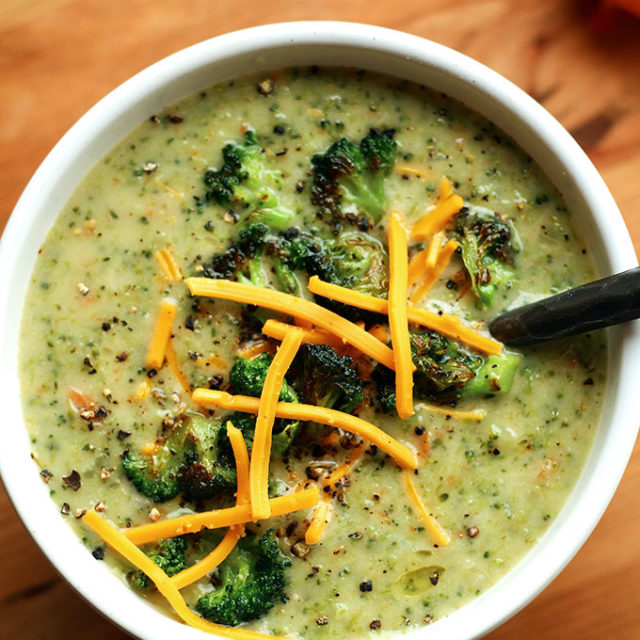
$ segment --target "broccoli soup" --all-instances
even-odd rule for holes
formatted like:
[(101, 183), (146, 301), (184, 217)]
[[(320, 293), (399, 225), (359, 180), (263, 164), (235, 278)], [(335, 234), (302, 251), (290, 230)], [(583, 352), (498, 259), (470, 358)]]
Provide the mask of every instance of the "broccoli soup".
[(447, 97), (403, 81), (359, 71), (310, 68), (226, 82), (188, 97), (146, 120), (94, 166), (62, 210), (39, 253), (24, 310), (21, 341), (22, 399), (35, 461), (58, 509), (98, 562), (104, 562), (132, 588), (131, 597), (147, 597), (193, 626), (232, 637), (353, 638), (405, 632), (442, 618), (489, 588), (530, 550), (562, 508), (583, 467), (597, 428), (605, 384), (606, 340), (600, 332), (516, 352), (491, 339), (485, 325), (501, 311), (595, 279), (591, 258), (559, 193), (525, 153), (491, 123)]

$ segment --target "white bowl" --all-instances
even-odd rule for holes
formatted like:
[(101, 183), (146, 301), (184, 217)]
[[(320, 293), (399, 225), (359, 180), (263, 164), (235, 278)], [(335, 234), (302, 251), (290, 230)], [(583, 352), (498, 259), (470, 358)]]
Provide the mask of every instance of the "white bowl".
[[(30, 444), (22, 422), (18, 369), (18, 334), (23, 302), (38, 250), (56, 216), (90, 167), (138, 124), (168, 104), (209, 85), (235, 76), (292, 65), (352, 66), (377, 71), (422, 83), (461, 101), (501, 127), (533, 157), (564, 196), (589, 246), (602, 277), (638, 265), (624, 222), (606, 186), (583, 151), (555, 119), (520, 89), (484, 66), (446, 47), (400, 32), (361, 24), (330, 22), (301, 22), (263, 26), (224, 35), (181, 51), (144, 70), (106, 96), (71, 128), (40, 166), (18, 202), (0, 243), (0, 306), (4, 328), (0, 337), (0, 402), (4, 414), (0, 452), (0, 470), (10, 497), (31, 535), (57, 569), (81, 595), (115, 623), (143, 640), (201, 639), (211, 637), (171, 619), (134, 594), (101, 563), (97, 563), (60, 516), (30, 457)], [(601, 423), (586, 467), (562, 511), (539, 542), (501, 581), (464, 607), (432, 625), (404, 637), (454, 640), (481, 637), (528, 603), (562, 570), (593, 530), (614, 493), (632, 449), (637, 431), (636, 393), (640, 367), (640, 327), (635, 323), (610, 330), (609, 377)]]

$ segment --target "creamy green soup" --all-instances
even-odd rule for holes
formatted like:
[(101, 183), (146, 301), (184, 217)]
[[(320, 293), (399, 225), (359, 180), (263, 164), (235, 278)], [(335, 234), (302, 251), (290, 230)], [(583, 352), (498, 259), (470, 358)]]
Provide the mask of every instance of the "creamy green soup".
[[(254, 311), (236, 303), (192, 297), (181, 280), (169, 281), (155, 255), (168, 246), (184, 276), (204, 276), (213, 255), (227, 251), (245, 221), (226, 207), (206, 199), (205, 171), (222, 167), (222, 148), (254, 130), (271, 170), (282, 172), (275, 196), (291, 215), (287, 226), (321, 235), (331, 234), (312, 199), (312, 157), (342, 138), (358, 143), (371, 129), (392, 130), (397, 146), (395, 165), (385, 182), (386, 208), (399, 210), (411, 225), (437, 201), (440, 181), (445, 176), (471, 212), (497, 213), (512, 226), (515, 251), (509, 277), (499, 285), (491, 305), (485, 306), (464, 281), (464, 265), (458, 252), (418, 307), (455, 314), (480, 331), (500, 311), (595, 279), (591, 258), (559, 193), (527, 155), (491, 123), (447, 97), (409, 83), (364, 72), (310, 68), (226, 82), (186, 98), (141, 124), (92, 168), (59, 215), (39, 253), (23, 313), (21, 341), (22, 403), (35, 459), (61, 513), (95, 556), (125, 580), (132, 568), (81, 523), (82, 510), (95, 509), (120, 528), (232, 503), (233, 489), (213, 500), (190, 501), (181, 496), (157, 504), (137, 491), (122, 469), (122, 455), (156, 440), (162, 421), (190, 411), (221, 421), (228, 411), (207, 412), (193, 403), (185, 386), (225, 389), (238, 351), (257, 341)], [(369, 448), (333, 501), (333, 515), (319, 544), (304, 545), (310, 510), (249, 525), (257, 534), (275, 528), (282, 552), (291, 558), (285, 600), (247, 626), (258, 631), (303, 638), (361, 637), (406, 631), (444, 617), (493, 585), (530, 550), (559, 512), (582, 470), (597, 428), (605, 385), (606, 340), (595, 333), (522, 351), (510, 393), (444, 399), (415, 397), (416, 414), (405, 421), (381, 411), (374, 381), (363, 381), (367, 400), (355, 412), (421, 454), (415, 485), (431, 513), (452, 538), (448, 546), (435, 545), (406, 493), (401, 470), (381, 451)], [(272, 494), (284, 494), (346, 459), (350, 443), (343, 433), (335, 443), (329, 428), (304, 424), (286, 455), (271, 459)], [(151, 372), (145, 362), (162, 297), (178, 303), (171, 344), (185, 379), (182, 383), (168, 364)], [(188, 558), (197, 560), (222, 537), (222, 531), (188, 541)], [(182, 591), (190, 607), (213, 586), (208, 576)], [(462, 411), (484, 411), (480, 422), (430, 410), (424, 402)], [(386, 218), (366, 227), (366, 233), (386, 247)], [(280, 288), (266, 254), (262, 268), (266, 286)], [(301, 294), (308, 298), (305, 273), (296, 272)], [(411, 256), (426, 245), (410, 241)], [(142, 594), (164, 606), (152, 589)], [(353, 230), (360, 231), (360, 211)]]

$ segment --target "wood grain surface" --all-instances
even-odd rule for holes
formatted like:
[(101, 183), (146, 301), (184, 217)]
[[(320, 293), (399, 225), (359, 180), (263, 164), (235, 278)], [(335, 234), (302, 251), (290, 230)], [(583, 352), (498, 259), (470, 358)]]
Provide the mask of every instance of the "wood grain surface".
[[(316, 0), (312, 3), (284, 0), (257, 3), (246, 0), (0, 0), (0, 230), (32, 173), (56, 141), (87, 108), (125, 79), (152, 62), (190, 44), (232, 30), (269, 22), (305, 19), (335, 19), (367, 22), (403, 30), (451, 46), (494, 68), (536, 98), (572, 132), (602, 174), (617, 201), (638, 250), (640, 236), (640, 23), (629, 15), (599, 11), (594, 3), (565, 0), (403, 0), (399, 3), (370, 0)], [(616, 496), (591, 538), (564, 572), (528, 607), (487, 637), (492, 639), (640, 639), (640, 448), (638, 444)], [(0, 636), (1, 640), (116, 639), (128, 637), (97, 614), (61, 580), (25, 532), (8, 499), (0, 487)]]

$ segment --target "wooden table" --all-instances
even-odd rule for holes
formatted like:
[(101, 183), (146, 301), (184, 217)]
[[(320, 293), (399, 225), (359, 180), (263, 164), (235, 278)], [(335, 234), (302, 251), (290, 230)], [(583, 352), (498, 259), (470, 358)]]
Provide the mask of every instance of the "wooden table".
[[(628, 17), (592, 17), (592, 2), (524, 0), (405, 0), (396, 3), (371, 0), (317, 0), (312, 4), (283, 0), (262, 3), (233, 0), (1, 0), (0, 15), (0, 230), (33, 171), (60, 136), (87, 108), (122, 81), (155, 60), (188, 45), (223, 32), (269, 22), (305, 19), (333, 19), (365, 21), (414, 33), (456, 48), (497, 70), (534, 96), (571, 131), (602, 173), (622, 211), (637, 248), (640, 242), (640, 22)], [(637, 448), (613, 502), (592, 537), (561, 576), (527, 608), (489, 636), (493, 640), (520, 639), (640, 639), (640, 453)], [(115, 638), (127, 637), (93, 611), (59, 577), (26, 534), (4, 491), (0, 489), (0, 637), (5, 640)]]

